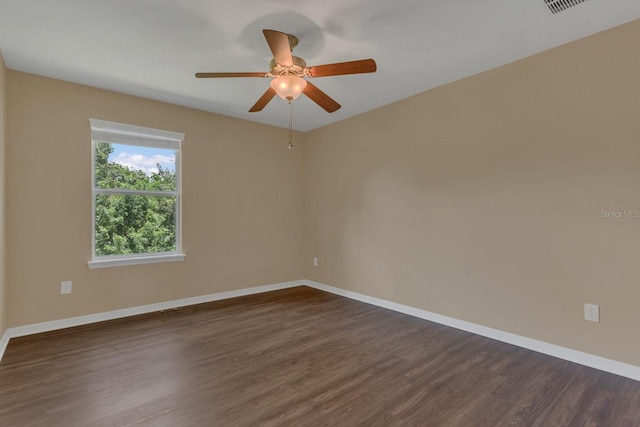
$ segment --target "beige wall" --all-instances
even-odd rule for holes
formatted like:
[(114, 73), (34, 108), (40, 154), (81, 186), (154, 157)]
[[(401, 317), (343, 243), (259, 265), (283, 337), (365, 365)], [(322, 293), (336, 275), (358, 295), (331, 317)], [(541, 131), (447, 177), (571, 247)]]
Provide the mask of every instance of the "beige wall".
[[(287, 130), (276, 128), (8, 70), (7, 221), (9, 304), (9, 326), (16, 326), (231, 290), (300, 279), (305, 275), (303, 269), (301, 151), (287, 149)], [(91, 256), (90, 141), (89, 117), (186, 133), (182, 153), (183, 175), (183, 247), (187, 256), (184, 262), (88, 270), (87, 263)], [(60, 280), (73, 280), (73, 294), (60, 296)]]
[[(640, 56), (638, 52), (640, 21), (634, 22), (306, 134), (306, 277), (319, 282), (640, 366), (640, 342), (637, 338), (640, 294), (640, 218), (603, 218), (601, 211), (640, 210)], [(583, 303), (601, 304), (601, 324), (583, 321)], [(319, 267), (311, 267), (312, 256), (319, 257)]]
[(5, 122), (6, 104), (6, 75), (7, 71), (3, 59), (2, 52), (0, 52), (0, 336), (1, 338), (7, 328), (8, 320), (7, 289), (5, 255), (5, 156), (6, 126)]

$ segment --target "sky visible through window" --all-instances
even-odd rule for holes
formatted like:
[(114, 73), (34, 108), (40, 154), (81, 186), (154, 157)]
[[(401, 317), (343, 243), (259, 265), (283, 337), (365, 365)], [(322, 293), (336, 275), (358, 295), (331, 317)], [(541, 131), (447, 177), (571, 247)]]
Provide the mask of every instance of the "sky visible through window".
[(111, 144), (114, 150), (109, 156), (108, 160), (129, 168), (131, 170), (142, 170), (147, 176), (158, 171), (157, 164), (161, 165), (163, 169), (167, 169), (175, 173), (175, 150), (150, 147), (135, 146), (120, 144)]

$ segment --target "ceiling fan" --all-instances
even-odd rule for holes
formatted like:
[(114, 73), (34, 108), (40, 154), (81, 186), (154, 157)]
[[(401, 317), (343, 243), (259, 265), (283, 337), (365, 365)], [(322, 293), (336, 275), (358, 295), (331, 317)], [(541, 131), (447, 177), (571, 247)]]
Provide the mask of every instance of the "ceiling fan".
[(291, 53), (298, 43), (297, 37), (279, 31), (264, 29), (263, 33), (273, 55), (268, 72), (213, 72), (195, 73), (197, 78), (257, 77), (273, 77), (269, 88), (252, 107), (248, 112), (257, 112), (262, 110), (276, 94), (290, 103), (302, 93), (308, 97), (329, 113), (335, 112), (342, 106), (317, 87), (303, 77), (321, 77), (375, 72), (377, 68), (376, 63), (373, 59), (367, 59), (308, 67), (305, 61)]

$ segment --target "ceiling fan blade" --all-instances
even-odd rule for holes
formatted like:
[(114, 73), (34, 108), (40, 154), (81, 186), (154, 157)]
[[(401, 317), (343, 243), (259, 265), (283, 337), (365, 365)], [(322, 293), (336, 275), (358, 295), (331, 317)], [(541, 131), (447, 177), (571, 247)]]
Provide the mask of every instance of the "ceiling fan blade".
[(274, 30), (264, 29), (263, 33), (272, 53), (277, 64), (284, 66), (293, 66), (293, 61), (291, 53), (291, 48), (289, 42), (289, 37), (287, 34)]
[(365, 60), (360, 60), (322, 65), (309, 67), (308, 72), (311, 77), (318, 77), (353, 74), (368, 73), (374, 72), (378, 69), (375, 60), (371, 59), (363, 59)]
[(249, 111), (250, 112), (257, 112), (262, 110), (270, 101), (276, 94), (275, 90), (273, 90), (270, 86), (267, 90), (260, 98), (252, 107)]
[(325, 93), (317, 87), (311, 83), (307, 81), (307, 85), (303, 91), (304, 94), (324, 109), (329, 113), (334, 112), (341, 108), (341, 105), (339, 104)]
[(267, 77), (267, 73), (261, 72), (203, 72), (201, 73), (197, 73), (194, 75), (198, 78), (217, 78), (238, 77)]

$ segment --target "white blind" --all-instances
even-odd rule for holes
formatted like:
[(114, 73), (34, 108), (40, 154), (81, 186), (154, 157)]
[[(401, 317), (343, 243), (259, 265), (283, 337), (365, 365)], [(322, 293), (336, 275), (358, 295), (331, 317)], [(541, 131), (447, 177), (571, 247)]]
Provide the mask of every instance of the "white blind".
[(121, 144), (146, 146), (170, 149), (180, 149), (180, 145), (184, 138), (184, 134), (175, 132), (131, 125), (94, 119), (90, 119), (91, 131), (91, 137), (94, 142), (103, 142)]

